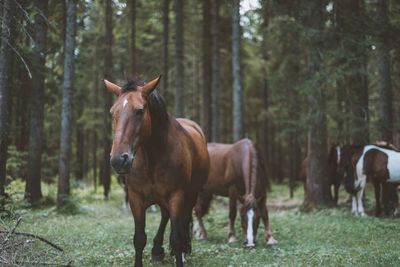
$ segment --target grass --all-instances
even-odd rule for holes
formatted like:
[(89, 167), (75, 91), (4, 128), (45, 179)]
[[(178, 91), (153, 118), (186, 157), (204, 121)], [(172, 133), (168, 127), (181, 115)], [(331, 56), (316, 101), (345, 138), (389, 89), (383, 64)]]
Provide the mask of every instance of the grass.
[[(244, 249), (241, 244), (242, 235), (239, 219), (236, 224), (239, 243), (230, 246), (226, 243), (228, 231), (226, 201), (220, 198), (216, 201), (205, 221), (209, 234), (209, 241), (193, 241), (193, 252), (188, 258), (187, 266), (398, 266), (400, 262), (399, 238), (400, 224), (398, 220), (369, 217), (359, 218), (351, 216), (348, 206), (306, 213), (292, 207), (301, 203), (302, 195), (301, 187), (296, 191), (294, 199), (289, 199), (286, 186), (274, 185), (269, 201), (274, 208), (270, 210), (271, 226), (275, 237), (280, 243), (274, 247), (266, 247), (261, 228), (258, 234), (258, 243), (256, 249)], [(61, 257), (72, 260), (74, 266), (132, 266), (134, 253), (132, 238), (134, 226), (130, 212), (122, 207), (122, 190), (115, 185), (109, 200), (105, 201), (100, 193), (95, 193), (90, 189), (74, 189), (74, 200), (79, 202), (79, 209), (70, 215), (57, 212), (53, 206), (32, 210), (19, 206), (14, 210), (24, 218), (17, 230), (34, 233), (43, 236), (64, 248), (66, 253)], [(147, 213), (147, 224), (146, 231), (148, 240), (144, 256), (144, 266), (174, 266), (174, 260), (168, 255), (162, 263), (152, 263), (149, 258), (153, 237), (157, 229), (160, 217), (158, 212)], [(167, 229), (164, 248), (169, 249), (167, 242), (169, 229)], [(46, 187), (46, 194), (53, 192), (54, 188)], [(12, 225), (13, 221), (8, 219), (7, 224)], [(346, 197), (342, 191), (341, 196)], [(281, 209), (278, 207), (291, 207)]]

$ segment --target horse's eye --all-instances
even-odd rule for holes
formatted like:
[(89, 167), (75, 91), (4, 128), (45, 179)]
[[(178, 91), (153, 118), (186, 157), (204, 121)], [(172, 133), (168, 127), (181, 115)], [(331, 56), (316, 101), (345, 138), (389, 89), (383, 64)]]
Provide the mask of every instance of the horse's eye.
[(142, 116), (144, 114), (144, 110), (142, 107), (141, 109), (137, 109), (135, 113), (137, 116)]

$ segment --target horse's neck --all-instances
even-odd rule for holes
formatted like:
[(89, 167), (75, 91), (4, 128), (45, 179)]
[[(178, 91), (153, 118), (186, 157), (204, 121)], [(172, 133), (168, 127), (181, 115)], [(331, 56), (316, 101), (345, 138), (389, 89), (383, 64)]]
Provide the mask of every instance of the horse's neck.
[(172, 118), (170, 118), (170, 122), (162, 127), (159, 127), (156, 121), (152, 126), (152, 132), (149, 138), (146, 142), (143, 147), (143, 151), (146, 155), (152, 159), (156, 159), (165, 155), (163, 154), (167, 153), (171, 148), (170, 141), (170, 137), (174, 135), (174, 124), (175, 120)]

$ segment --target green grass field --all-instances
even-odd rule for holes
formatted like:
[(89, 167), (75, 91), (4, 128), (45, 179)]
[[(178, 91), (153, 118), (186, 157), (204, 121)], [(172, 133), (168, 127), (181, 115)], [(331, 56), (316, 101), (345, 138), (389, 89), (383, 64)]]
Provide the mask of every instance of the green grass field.
[[(258, 234), (256, 249), (246, 249), (242, 247), (242, 233), (238, 219), (236, 225), (239, 242), (234, 245), (227, 245), (227, 216), (226, 201), (222, 199), (215, 201), (210, 213), (205, 219), (209, 235), (209, 241), (193, 241), (193, 252), (188, 258), (187, 266), (400, 266), (400, 224), (400, 220), (369, 217), (365, 218), (356, 218), (351, 215), (348, 207), (323, 210), (307, 213), (301, 212), (297, 205), (301, 204), (302, 188), (297, 189), (294, 199), (288, 199), (287, 187), (274, 185), (269, 201), (271, 205), (270, 214), (272, 231), (279, 244), (274, 247), (266, 247), (261, 228)], [(18, 230), (39, 234), (64, 248), (64, 254), (52, 254), (47, 246), (37, 245), (36, 254), (42, 250), (47, 261), (57, 259), (64, 262), (72, 261), (73, 266), (132, 266), (134, 253), (132, 238), (134, 225), (130, 212), (122, 207), (122, 190), (115, 185), (110, 200), (104, 201), (100, 193), (94, 194), (92, 190), (74, 189), (75, 201), (79, 203), (79, 209), (74, 213), (69, 215), (61, 214), (53, 207), (30, 210), (15, 205), (13, 210), (23, 218)], [(162, 264), (150, 262), (150, 253), (153, 237), (157, 229), (160, 217), (158, 212), (148, 212), (146, 230), (148, 239), (144, 257), (146, 266), (173, 266), (174, 262), (171, 256), (167, 256)], [(45, 194), (54, 195), (54, 188), (46, 187)], [(169, 251), (168, 239), (169, 229), (167, 229), (165, 240), (165, 248)], [(12, 226), (15, 221), (7, 219), (1, 223)], [(341, 197), (346, 198), (345, 194), (341, 191)], [(370, 202), (368, 209), (373, 208)]]

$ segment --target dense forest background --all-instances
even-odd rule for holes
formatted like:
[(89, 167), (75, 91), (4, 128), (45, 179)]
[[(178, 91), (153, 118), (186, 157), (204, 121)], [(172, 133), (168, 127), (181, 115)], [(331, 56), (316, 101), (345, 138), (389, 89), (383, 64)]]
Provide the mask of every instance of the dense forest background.
[(288, 182), (291, 193), (297, 180), (298, 167), (307, 153), (315, 163), (309, 172), (317, 180), (323, 178), (329, 144), (363, 144), (381, 139), (400, 145), (399, 87), (400, 83), (400, 2), (393, 0), (325, 0), (321, 1), (291, 0), (230, 1), (226, 0), (164, 0), (160, 1), (140, 0), (108, 0), (104, 1), (78, 0), (59, 1), (51, 0), (3, 0), (0, 7), (1, 28), (0, 79), (0, 128), (1, 138), (0, 171), (0, 194), (4, 195), (10, 182), (19, 178), (26, 182), (26, 198), (34, 203), (42, 199), (41, 182), (58, 184), (58, 199), (60, 206), (70, 193), (70, 187), (90, 185), (108, 195), (112, 173), (109, 163), (111, 132), (111, 120), (109, 112), (113, 99), (101, 83), (104, 78), (122, 84), (134, 75), (148, 81), (162, 73), (162, 83), (159, 90), (165, 98), (170, 114), (192, 119), (201, 125), (209, 141), (229, 143), (247, 136), (257, 143), (264, 157), (269, 178), (278, 183)]

